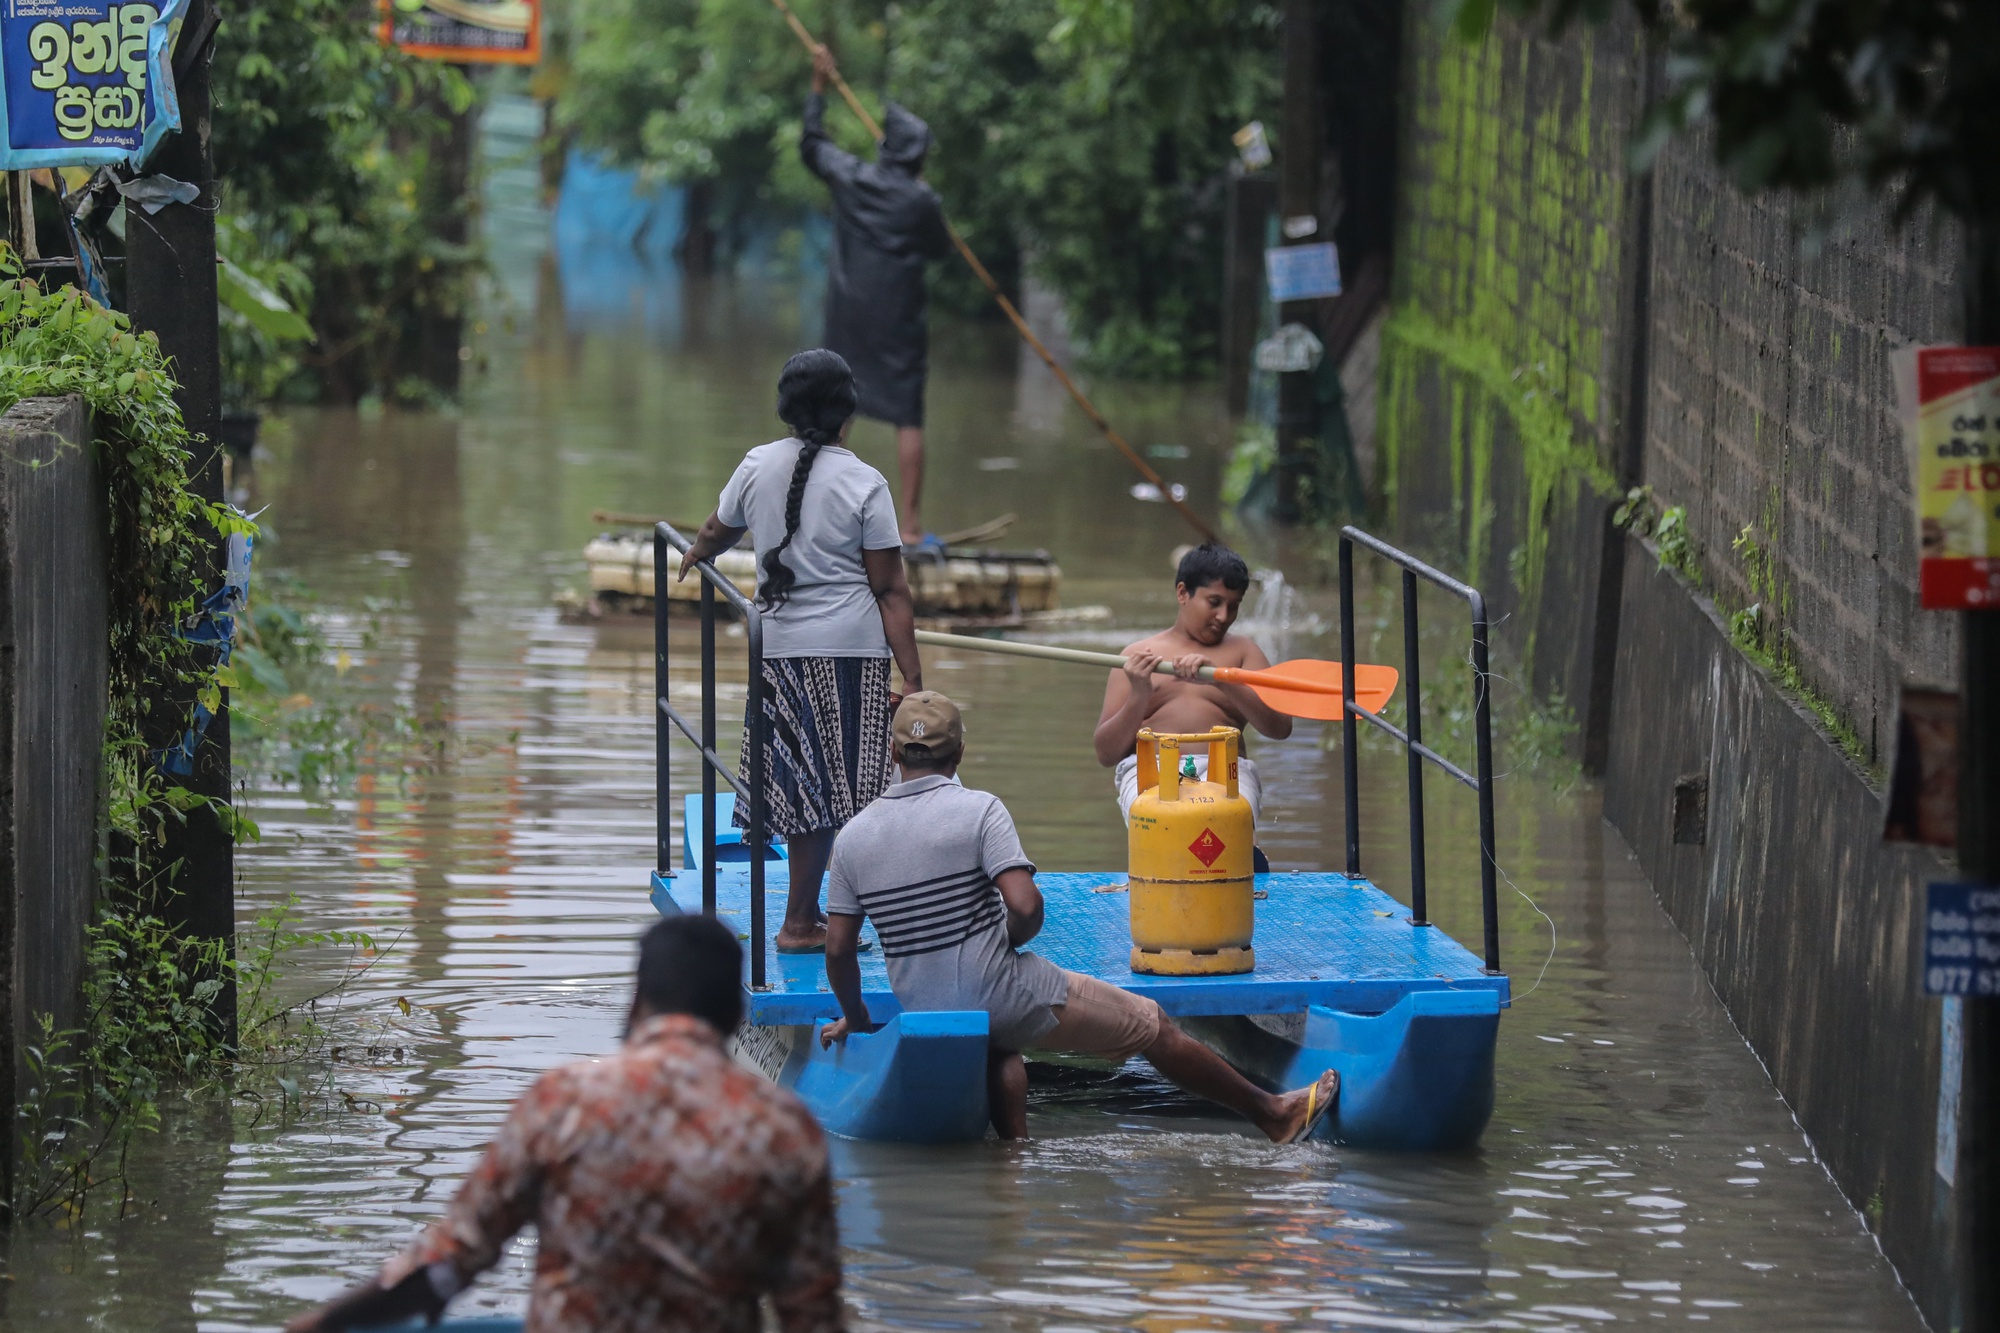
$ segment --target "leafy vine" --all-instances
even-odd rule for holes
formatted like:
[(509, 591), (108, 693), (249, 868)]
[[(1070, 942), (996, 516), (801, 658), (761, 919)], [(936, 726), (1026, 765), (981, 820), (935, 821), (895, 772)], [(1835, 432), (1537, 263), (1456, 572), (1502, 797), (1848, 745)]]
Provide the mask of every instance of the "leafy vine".
[[(105, 753), (111, 827), (137, 845), (161, 840), (168, 820), (184, 820), (191, 809), (210, 804), (240, 837), (255, 836), (229, 809), (164, 778), (148, 762), (146, 736), (186, 726), (187, 701), (219, 695), (218, 669), (211, 656), (176, 633), (195, 613), (217, 535), (255, 529), (226, 505), (201, 500), (188, 488), (192, 441), (173, 396), (176, 384), (154, 333), (133, 331), (127, 315), (104, 308), (74, 286), (47, 291), (24, 277), (17, 256), (0, 245), (0, 411), (25, 398), (79, 395), (98, 424), (102, 480), (108, 496), (110, 593), (109, 688)], [(177, 709), (172, 719), (154, 712)]]
[[(187, 727), (195, 700), (218, 703), (222, 681), (215, 655), (181, 636), (196, 611), (218, 534), (255, 530), (225, 505), (203, 501), (188, 488), (193, 442), (173, 397), (176, 383), (156, 337), (72, 286), (47, 291), (25, 276), (17, 255), (0, 245), (0, 410), (32, 397), (80, 397), (92, 413), (108, 515), (109, 614), (107, 715), (103, 751), (106, 816), (113, 832), (134, 850), (164, 841), (169, 823), (207, 806), (241, 839), (256, 833), (226, 802), (213, 801), (164, 776), (150, 760), (148, 736), (180, 735)], [(111, 1154), (119, 1177), (131, 1136), (156, 1126), (162, 1079), (204, 1079), (233, 1054), (202, 1015), (233, 967), (225, 944), (184, 939), (165, 926), (156, 909), (171, 884), (142, 878), (133, 854), (131, 872), (100, 903), (89, 929), (82, 1027), (59, 1032), (47, 1017), (25, 1056), (29, 1079), (17, 1107), (22, 1169), (15, 1201), (25, 1216), (54, 1206), (74, 1215)], [(115, 879), (127, 868), (106, 866)]]

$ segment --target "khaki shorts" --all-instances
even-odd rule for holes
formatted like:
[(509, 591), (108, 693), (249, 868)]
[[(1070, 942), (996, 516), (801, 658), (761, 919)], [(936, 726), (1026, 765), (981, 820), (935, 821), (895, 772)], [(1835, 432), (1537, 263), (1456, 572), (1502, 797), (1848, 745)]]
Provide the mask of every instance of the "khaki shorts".
[(1067, 971), (1068, 991), (1066, 1003), (1051, 1007), (1058, 1020), (1057, 1026), (1030, 1044), (1034, 1049), (1081, 1054), (1121, 1061), (1143, 1052), (1155, 1042), (1166, 1018), (1157, 1002), (1087, 976)]

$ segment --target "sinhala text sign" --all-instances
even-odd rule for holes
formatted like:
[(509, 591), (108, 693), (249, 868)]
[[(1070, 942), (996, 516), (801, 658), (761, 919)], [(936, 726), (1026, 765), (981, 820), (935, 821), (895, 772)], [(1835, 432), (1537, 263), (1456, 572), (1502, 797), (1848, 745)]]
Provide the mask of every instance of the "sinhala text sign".
[(1924, 991), (1933, 995), (2000, 996), (2000, 885), (1934, 882), (1928, 885), (1925, 919)]
[(1928, 347), (1903, 349), (1895, 358), (1896, 379), (1912, 466), (1920, 561), (1920, 606), (1930, 609), (2000, 608), (2000, 347)]
[(0, 168), (14, 170), (71, 165), (96, 166), (120, 162), (141, 164), (166, 134), (179, 128), (179, 111), (171, 70), (172, 39), (177, 32), (186, 0), (120, 4), (86, 0), (0, 0), (0, 70), (6, 86), (0, 109)]
[(500, 63), (531, 64), (539, 61), (539, 0), (383, 0), (382, 40), (418, 56), (455, 63)]

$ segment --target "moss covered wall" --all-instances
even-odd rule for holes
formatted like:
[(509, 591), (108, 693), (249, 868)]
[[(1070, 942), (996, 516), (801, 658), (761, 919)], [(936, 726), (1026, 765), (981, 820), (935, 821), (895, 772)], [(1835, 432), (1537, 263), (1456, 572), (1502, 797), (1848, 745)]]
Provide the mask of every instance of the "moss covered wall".
[(1539, 688), (1568, 698), (1601, 749), (1609, 716), (1608, 633), (1623, 546), (1607, 539), (1604, 517), (1628, 484), (1652, 485), (1658, 505), (1685, 508), (1698, 577), (1726, 612), (1758, 611), (1740, 622), (1739, 643), (1805, 701), (1865, 768), (1885, 764), (1898, 686), (1954, 678), (1951, 619), (1917, 611), (1909, 494), (1887, 358), (1904, 341), (1951, 341), (1957, 328), (1956, 237), (1921, 220), (1897, 231), (1866, 217), (1823, 245), (1800, 244), (1814, 216), (1782, 198), (1745, 198), (1722, 180), (1703, 141), (1673, 143), (1650, 180), (1626, 171), (1626, 145), (1644, 99), (1646, 55), (1637, 29), (1616, 23), (1553, 41), (1502, 18), (1482, 43), (1466, 44), (1415, 4), (1406, 6), (1396, 273), (1379, 383), (1380, 489), (1392, 528), (1407, 539), (1455, 553), (1505, 618), (1501, 632), (1529, 656)]
[[(1945, 1326), (1952, 1289), (1931, 1175), (1940, 1044), (1938, 1005), (1911, 990), (1909, 912), (1936, 859), (1882, 844), (1874, 771), (1887, 761), (1899, 685), (1954, 678), (1953, 618), (1917, 610), (1913, 519), (1888, 355), (1903, 342), (1952, 342), (1959, 328), (1956, 237), (1921, 220), (1898, 231), (1864, 217), (1833, 242), (1801, 244), (1812, 215), (1785, 199), (1747, 199), (1726, 184), (1699, 138), (1674, 143), (1646, 179), (1625, 171), (1625, 148), (1648, 82), (1648, 61), (1633, 29), (1616, 25), (1550, 42), (1501, 20), (1481, 44), (1463, 44), (1416, 2), (1406, 6), (1396, 274), (1378, 384), (1379, 483), (1390, 530), (1463, 570), (1486, 591), (1502, 637), (1527, 654), (1539, 692), (1565, 694), (1582, 720), (1583, 760), (1603, 778), (1606, 810), (1822, 1156), (1936, 1326)], [(1622, 491), (1649, 485), (1656, 508), (1683, 510), (1687, 581), (1657, 568), (1661, 556), (1609, 524)], [(1672, 839), (1674, 790), (1692, 777), (1709, 782), (1707, 831), (1695, 846)]]
[(1615, 494), (1630, 251), (1626, 226), (1632, 190), (1622, 164), (1643, 70), (1635, 36), (1620, 29), (1550, 42), (1502, 19), (1483, 43), (1468, 45), (1443, 28), (1424, 5), (1406, 6), (1401, 185), (1393, 312), (1385, 329), (1378, 411), (1382, 497), (1401, 536), (1458, 550), (1472, 579), (1489, 590), (1511, 640), (1535, 659), (1538, 684), (1583, 706), (1589, 693), (1588, 662), (1563, 646), (1537, 653), (1547, 606), (1591, 601), (1597, 570), (1549, 559), (1551, 542), (1591, 544), (1602, 523), (1602, 501)]

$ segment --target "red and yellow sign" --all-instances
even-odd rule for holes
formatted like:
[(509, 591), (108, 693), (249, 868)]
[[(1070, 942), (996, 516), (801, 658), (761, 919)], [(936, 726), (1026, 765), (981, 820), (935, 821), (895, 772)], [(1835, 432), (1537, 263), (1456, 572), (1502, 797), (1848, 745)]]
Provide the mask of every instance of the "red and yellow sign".
[(536, 64), (540, 59), (539, 0), (383, 0), (382, 40), (420, 57), (456, 63)]
[(1920, 564), (1920, 606), (1929, 609), (2000, 608), (2000, 347), (1931, 347), (1906, 349), (1898, 358), (1897, 379), (1912, 462)]

